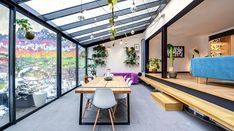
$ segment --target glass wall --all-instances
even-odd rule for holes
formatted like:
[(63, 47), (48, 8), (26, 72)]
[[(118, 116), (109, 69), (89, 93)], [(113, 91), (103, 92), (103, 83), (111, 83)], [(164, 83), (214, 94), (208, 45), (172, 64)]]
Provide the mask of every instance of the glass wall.
[(84, 48), (80, 46), (79, 47), (79, 51), (78, 49), (79, 54), (78, 58), (79, 68), (79, 82), (84, 81), (85, 73), (85, 61), (86, 63), (85, 57), (86, 53), (85, 52), (85, 48)]
[(64, 38), (62, 38), (62, 93), (64, 93), (73, 88), (76, 86), (76, 44)]
[(0, 43), (0, 126), (2, 126), (8, 123), (9, 123), (9, 103), (8, 105), (9, 97), (8, 78), (8, 60), (9, 62), (8, 52), (9, 42), (8, 44), (9, 38), (8, 39), (9, 27), (9, 9), (4, 6), (0, 4)]
[(17, 12), (16, 19), (25, 19), (29, 20), (34, 32), (35, 38), (32, 40), (25, 39), (25, 32), (18, 29), (19, 26), (16, 27), (16, 62), (15, 66), (16, 70), (16, 74), (15, 78), (16, 84), (15, 90), (16, 108), (16, 118), (18, 118), (45, 104), (47, 102), (57, 97), (56, 74), (57, 65), (56, 62), (57, 37), (56, 33), (46, 28), (38, 23), (23, 15)]

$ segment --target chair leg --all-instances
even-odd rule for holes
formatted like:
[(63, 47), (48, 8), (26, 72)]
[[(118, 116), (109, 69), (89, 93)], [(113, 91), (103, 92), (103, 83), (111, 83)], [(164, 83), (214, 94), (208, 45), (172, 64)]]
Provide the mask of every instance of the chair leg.
[(100, 109), (97, 109), (97, 112), (95, 122), (93, 128), (93, 130), (91, 131), (94, 131), (96, 126), (99, 115), (100, 111)]
[(109, 115), (111, 120), (112, 126), (112, 130), (115, 131), (113, 120), (111, 110), (109, 108), (108, 112), (109, 110)]
[(126, 97), (125, 99), (125, 103), (127, 108), (128, 108), (128, 102)]
[(111, 107), (111, 111), (113, 118), (114, 122), (115, 120), (114, 109), (112, 108)]
[(85, 114), (85, 113), (87, 110), (89, 106), (89, 100), (87, 100), (85, 106), (85, 108), (83, 112), (82, 118), (84, 118)]

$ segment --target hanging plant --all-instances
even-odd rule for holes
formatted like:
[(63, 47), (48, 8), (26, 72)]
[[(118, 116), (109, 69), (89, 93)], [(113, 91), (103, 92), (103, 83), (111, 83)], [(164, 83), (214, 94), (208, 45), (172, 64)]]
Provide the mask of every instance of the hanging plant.
[(33, 32), (29, 30), (31, 30), (34, 29), (30, 26), (32, 25), (30, 24), (28, 19), (16, 19), (16, 24), (19, 26), (18, 30), (21, 30), (25, 32), (25, 38), (29, 40), (35, 39), (34, 38), (35, 36)]
[(125, 50), (126, 48), (126, 53), (127, 57), (125, 61), (124, 62), (125, 64), (130, 65), (137, 65), (138, 64), (137, 61), (137, 55), (134, 47), (126, 47)]
[(100, 65), (102, 66), (106, 64), (106, 58), (108, 55), (108, 53), (105, 46), (98, 45), (100, 46), (97, 46), (93, 48), (94, 54), (92, 54), (92, 59), (93, 57), (94, 62), (97, 66)]
[(113, 40), (115, 40), (115, 36), (117, 31), (115, 27), (115, 19), (117, 19), (117, 16), (115, 16), (114, 9), (114, 5), (117, 4), (117, 0), (108, 0), (108, 3), (112, 12), (111, 14), (112, 14), (111, 18), (109, 20), (110, 25), (111, 23), (111, 28), (110, 29), (111, 35), (110, 39)]

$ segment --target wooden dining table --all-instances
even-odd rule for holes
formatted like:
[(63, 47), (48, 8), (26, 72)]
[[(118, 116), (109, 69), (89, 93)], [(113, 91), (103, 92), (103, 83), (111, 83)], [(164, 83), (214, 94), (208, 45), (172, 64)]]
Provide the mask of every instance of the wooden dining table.
[[(127, 94), (127, 121), (123, 122), (116, 122), (114, 123), (118, 125), (125, 124), (130, 124), (130, 99), (129, 94), (131, 93), (131, 89), (128, 85), (128, 84), (124, 79), (122, 76), (114, 76), (112, 80), (111, 81), (107, 81), (103, 78), (105, 77), (95, 77), (95, 79), (81, 86), (76, 89), (75, 88), (75, 93), (81, 94), (80, 95), (80, 102), (79, 119), (79, 124), (82, 125), (87, 125), (94, 124), (94, 122), (84, 122), (82, 121), (83, 103), (83, 94), (88, 93), (95, 93), (95, 90), (98, 88), (111, 88), (114, 94), (128, 93)], [(110, 123), (96, 123), (99, 124), (112, 124)]]

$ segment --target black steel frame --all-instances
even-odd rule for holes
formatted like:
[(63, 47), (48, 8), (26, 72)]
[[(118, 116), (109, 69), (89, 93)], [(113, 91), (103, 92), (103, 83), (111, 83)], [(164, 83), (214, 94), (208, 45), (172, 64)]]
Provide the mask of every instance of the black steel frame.
[(168, 28), (177, 21), (184, 16), (189, 12), (199, 5), (199, 4), (203, 2), (205, 0), (195, 0), (193, 1), (186, 7), (181, 11), (174, 17), (163, 26), (159, 29), (152, 35), (147, 39), (146, 40), (146, 41), (150, 41), (153, 38), (160, 33), (162, 33), (161, 39), (162, 37), (162, 44), (161, 42), (162, 48), (162, 60), (161, 67), (162, 65), (162, 70), (161, 74), (162, 78), (167, 78), (167, 53), (166, 55), (167, 49), (167, 37), (168, 33), (167, 32), (167, 28)]
[[(78, 43), (78, 42), (62, 32), (35, 16), (18, 5), (12, 1), (8, 0), (2, 0), (0, 3), (2, 5), (9, 9), (9, 46), (8, 50), (9, 54), (9, 60), (8, 64), (9, 64), (8, 68), (9, 78), (8, 82), (9, 88), (9, 101), (8, 99), (9, 107), (9, 123), (6, 124), (1, 127), (0, 126), (0, 130), (6, 129), (8, 127), (15, 124), (25, 118), (36, 112), (51, 103), (58, 99), (58, 98), (63, 96), (72, 91), (76, 88), (80, 86), (78, 85), (79, 81), (79, 76), (78, 51), (79, 47), (78, 46), (84, 47)], [(15, 96), (15, 69), (16, 51), (15, 53), (16, 45), (16, 23), (15, 25), (16, 19), (16, 13), (17, 11), (35, 21), (45, 27), (53, 31), (57, 34), (57, 66), (56, 64), (57, 70), (57, 97), (49, 102), (38, 108), (30, 112), (19, 118), (16, 118), (16, 110), (15, 103), (16, 105)], [(62, 76), (61, 68), (61, 64), (62, 60), (61, 51), (62, 46), (61, 45), (61, 41), (62, 37), (69, 40), (75, 44), (76, 44), (76, 86), (68, 91), (62, 94), (61, 91), (61, 74)]]
[[(93, 122), (84, 122), (82, 121), (83, 105), (83, 99), (84, 101), (83, 96), (84, 98), (83, 93), (81, 93), (80, 96), (80, 101), (79, 116), (79, 125), (92, 125), (95, 123)], [(114, 122), (115, 125), (130, 125), (130, 96), (131, 95), (127, 94), (127, 104), (128, 102), (127, 107), (127, 121), (125, 122)], [(97, 122), (97, 125), (111, 125), (111, 122)]]

